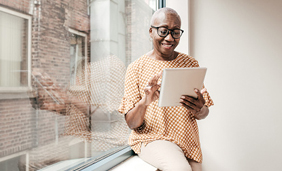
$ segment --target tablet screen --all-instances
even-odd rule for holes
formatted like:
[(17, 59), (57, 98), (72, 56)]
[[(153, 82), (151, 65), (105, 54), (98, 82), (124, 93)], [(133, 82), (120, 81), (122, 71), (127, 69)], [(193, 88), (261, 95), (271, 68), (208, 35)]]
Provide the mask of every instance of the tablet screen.
[(203, 88), (203, 84), (207, 68), (199, 67), (195, 68), (172, 68), (164, 69), (163, 72), (161, 86), (160, 91), (160, 95), (158, 105), (159, 107), (172, 106), (180, 106), (180, 97), (183, 95), (187, 95), (195, 97), (197, 97), (196, 93), (194, 91), (195, 87), (196, 88), (200, 90)]

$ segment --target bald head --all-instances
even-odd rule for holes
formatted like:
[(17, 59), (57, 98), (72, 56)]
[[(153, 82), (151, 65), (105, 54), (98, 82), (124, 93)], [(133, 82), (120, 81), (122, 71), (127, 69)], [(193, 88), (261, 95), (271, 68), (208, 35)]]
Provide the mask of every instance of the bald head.
[(180, 17), (176, 11), (174, 9), (165, 7), (166, 8), (162, 8), (156, 11), (153, 15), (151, 19), (151, 25), (154, 25), (155, 24), (155, 20), (160, 17), (163, 17), (169, 14), (171, 14), (175, 15), (176, 19), (179, 20), (180, 24), (181, 22), (181, 21)]

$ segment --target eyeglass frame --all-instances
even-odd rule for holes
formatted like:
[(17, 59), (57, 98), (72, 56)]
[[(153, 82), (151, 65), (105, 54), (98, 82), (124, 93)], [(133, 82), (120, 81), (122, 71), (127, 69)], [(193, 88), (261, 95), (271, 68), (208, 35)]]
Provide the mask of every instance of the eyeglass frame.
[[(184, 32), (184, 30), (180, 29), (169, 29), (165, 27), (161, 26), (161, 27), (152, 26), (151, 24), (151, 28), (153, 28), (157, 29), (157, 34), (161, 37), (165, 37), (169, 35), (167, 34), (171, 34), (171, 36), (175, 39), (179, 39), (182, 35)], [(164, 36), (159, 35), (158, 30), (160, 28), (166, 28), (168, 31), (166, 35)], [(181, 32), (180, 37), (178, 38), (174, 38), (173, 34), (172, 33), (172, 32), (175, 33), (174, 30), (180, 30)]]

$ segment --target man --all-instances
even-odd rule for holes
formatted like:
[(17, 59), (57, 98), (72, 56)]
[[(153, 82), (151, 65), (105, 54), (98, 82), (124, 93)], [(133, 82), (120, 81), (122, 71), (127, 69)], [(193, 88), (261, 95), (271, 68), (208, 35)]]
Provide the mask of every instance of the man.
[(119, 111), (125, 115), (125, 119), (128, 125), (133, 130), (128, 141), (134, 151), (138, 154), (140, 158), (161, 170), (166, 171), (201, 171), (202, 156), (199, 139), (198, 130), (196, 119), (203, 119), (208, 115), (209, 111), (208, 107), (214, 104), (205, 88), (201, 91), (195, 90), (198, 97), (194, 98), (190, 96), (184, 95), (179, 99), (182, 106), (168, 107), (158, 107), (157, 102), (159, 95), (159, 86), (158, 81), (161, 76), (161, 71), (165, 68), (199, 67), (198, 62), (194, 58), (182, 53), (175, 51), (183, 31), (181, 29), (181, 20), (176, 11), (170, 8), (162, 8), (154, 13), (151, 20), (151, 25), (149, 33), (155, 48), (131, 64), (130, 64), (127, 70), (125, 84), (125, 93)]

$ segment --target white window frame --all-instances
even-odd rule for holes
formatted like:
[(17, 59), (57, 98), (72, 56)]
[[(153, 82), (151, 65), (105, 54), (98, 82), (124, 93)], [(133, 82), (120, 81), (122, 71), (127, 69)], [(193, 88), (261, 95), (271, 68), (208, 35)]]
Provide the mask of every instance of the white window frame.
[(28, 85), (25, 87), (0, 87), (0, 93), (6, 93), (4, 92), (15, 93), (19, 93), (23, 92), (30, 91), (32, 90), (31, 81), (31, 45), (32, 21), (32, 16), (18, 12), (5, 8), (0, 6), (0, 11), (3, 12), (25, 19), (28, 21), (27, 46), (27, 67), (28, 68), (27, 71), (23, 71), (19, 70), (19, 72), (27, 72), (28, 81)]
[[(85, 86), (88, 78), (87, 69), (87, 60), (88, 62), (87, 58), (88, 60), (87, 49), (88, 46), (87, 41), (87, 34), (85, 33), (80, 32), (76, 30), (69, 28), (68, 30), (69, 32), (79, 36), (84, 37), (85, 46), (84, 48), (85, 54), (84, 52), (85, 56), (85, 69), (84, 67), (85, 73), (85, 78), (84, 82), (85, 80)], [(72, 87), (77, 87), (77, 85), (73, 85)]]

